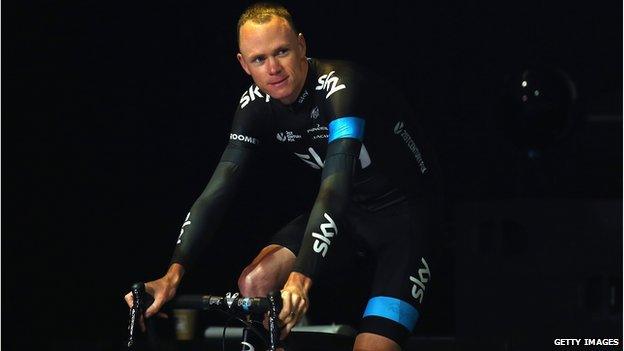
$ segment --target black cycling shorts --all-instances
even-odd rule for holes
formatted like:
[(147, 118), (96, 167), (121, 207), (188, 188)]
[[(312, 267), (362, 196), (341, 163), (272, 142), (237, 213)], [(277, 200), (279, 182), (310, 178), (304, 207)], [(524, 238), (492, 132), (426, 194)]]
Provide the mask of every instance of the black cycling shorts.
[[(430, 292), (432, 263), (428, 255), (428, 236), (432, 230), (427, 201), (409, 200), (372, 213), (353, 202), (349, 207), (343, 222), (346, 228), (338, 228), (339, 235), (344, 236), (330, 252), (335, 257), (329, 257), (324, 270), (319, 276), (319, 280), (323, 280), (329, 275), (347, 277), (344, 269), (366, 269), (353, 264), (353, 254), (370, 256), (372, 261), (371, 279), (361, 283), (370, 285), (368, 300), (359, 310), (363, 311), (358, 331), (372, 333), (387, 337), (402, 345), (413, 329), (423, 311)], [(303, 214), (295, 219), (280, 230), (271, 238), (269, 244), (276, 244), (286, 247), (294, 253), (298, 253), (309, 215)], [(348, 304), (349, 290), (335, 294), (337, 299), (345, 298)]]

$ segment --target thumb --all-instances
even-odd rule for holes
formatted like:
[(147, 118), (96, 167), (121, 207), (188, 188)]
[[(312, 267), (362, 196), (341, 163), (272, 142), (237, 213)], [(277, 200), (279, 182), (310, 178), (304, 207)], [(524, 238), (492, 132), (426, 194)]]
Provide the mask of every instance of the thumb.
[(161, 308), (164, 303), (164, 301), (162, 298), (158, 298), (154, 300), (154, 301), (146, 311), (145, 313), (145, 317), (148, 318), (152, 316), (158, 312)]

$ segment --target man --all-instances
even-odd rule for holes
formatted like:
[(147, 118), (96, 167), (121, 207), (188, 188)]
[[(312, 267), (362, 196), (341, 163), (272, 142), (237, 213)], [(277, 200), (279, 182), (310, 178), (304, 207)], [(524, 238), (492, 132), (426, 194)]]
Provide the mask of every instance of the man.
[[(234, 191), (255, 153), (264, 143), (275, 142), (288, 149), (310, 169), (320, 173), (321, 181), (318, 195), (310, 213), (298, 217), (277, 233), (239, 277), (239, 289), (244, 296), (264, 296), (280, 287), (284, 306), (279, 316), (284, 325), (282, 337), (286, 336), (308, 310), (310, 289), (330, 256), (340, 254), (331, 252), (343, 235), (359, 243), (377, 260), (370, 299), (365, 309), (353, 349), (398, 350), (418, 319), (430, 284), (432, 265), (425, 252), (430, 206), (427, 199), (435, 186), (435, 164), (423, 146), (421, 136), (409, 120), (412, 113), (400, 94), (375, 75), (351, 63), (306, 58), (306, 40), (296, 30), (289, 12), (281, 6), (270, 4), (255, 4), (245, 10), (238, 21), (239, 51), (237, 58), (244, 71), (252, 77), (254, 83), (242, 96), (234, 118), (229, 142), (207, 187), (192, 207), (184, 222), (169, 270), (163, 278), (146, 283), (146, 289), (156, 299), (146, 312), (147, 317), (154, 315), (174, 295), (184, 273), (206, 244), (232, 200)], [(125, 299), (131, 306), (132, 299), (129, 293)]]

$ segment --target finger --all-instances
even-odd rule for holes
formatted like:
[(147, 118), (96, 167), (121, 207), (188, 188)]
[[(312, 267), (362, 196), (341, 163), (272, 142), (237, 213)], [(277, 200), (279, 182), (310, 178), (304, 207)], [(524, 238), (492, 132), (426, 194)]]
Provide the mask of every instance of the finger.
[(146, 330), (145, 320), (144, 320), (143, 316), (140, 316), (139, 319), (139, 324), (142, 332), (145, 332)]
[(169, 318), (168, 314), (167, 314), (163, 312), (158, 312), (157, 315), (157, 317), (165, 319), (168, 319)]
[(299, 311), (299, 317), (300, 317), (307, 312), (307, 308), (308, 308), (306, 300), (302, 298), (299, 303), (298, 306), (297, 310)]
[(285, 339), (287, 337), (294, 326), (295, 324), (294, 320), (293, 322), (288, 323), (282, 330), (281, 332), (280, 339), (281, 340)]
[(291, 313), (284, 318), (285, 319), (280, 319), (279, 321), (281, 328), (285, 328), (288, 323), (290, 323), (292, 319), (292, 311)]
[(291, 306), (291, 310), (296, 312), (301, 303), (302, 299), (302, 297), (296, 294), (291, 294), (291, 301), (292, 305)]
[(130, 308), (133, 306), (133, 300), (132, 293), (129, 293), (125, 295), (124, 298), (125, 301)]
[(281, 296), (282, 296), (283, 304), (282, 309), (279, 314), (278, 318), (285, 324), (288, 322), (286, 321), (287, 317), (289, 317), (292, 307), (291, 298), (291, 293), (287, 291), (282, 291)]
[(146, 310), (145, 314), (146, 318), (148, 318), (157, 313), (161, 308), (164, 302), (163, 299), (156, 299), (158, 300), (154, 300), (154, 301), (150, 307)]
[(291, 310), (288, 317), (286, 318), (285, 323), (286, 324), (287, 324), (291, 323), (296, 324), (298, 321), (302, 312), (302, 306), (304, 303), (304, 299), (298, 295), (294, 294), (291, 294)]

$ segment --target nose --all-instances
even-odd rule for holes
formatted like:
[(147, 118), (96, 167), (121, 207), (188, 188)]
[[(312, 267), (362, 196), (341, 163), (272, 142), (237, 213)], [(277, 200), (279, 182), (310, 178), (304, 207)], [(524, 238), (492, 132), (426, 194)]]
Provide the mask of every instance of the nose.
[(278, 74), (281, 73), (282, 67), (278, 59), (274, 57), (269, 57), (268, 60), (269, 73), (272, 75)]

